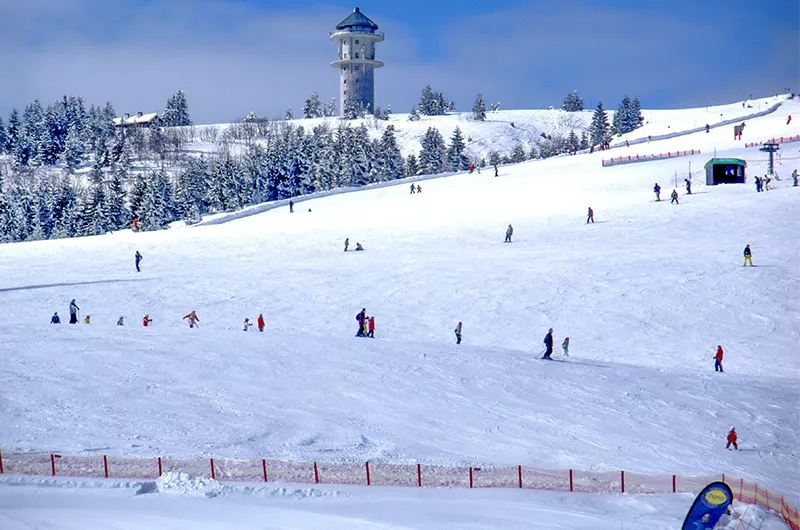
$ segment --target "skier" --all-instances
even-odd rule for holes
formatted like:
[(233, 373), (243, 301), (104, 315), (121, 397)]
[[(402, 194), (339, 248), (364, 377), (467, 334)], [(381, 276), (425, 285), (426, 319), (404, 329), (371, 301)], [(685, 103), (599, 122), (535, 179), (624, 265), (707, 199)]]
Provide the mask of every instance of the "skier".
[(472, 162), (469, 166), (469, 174), (472, 174), (474, 172), (475, 166)]
[(498, 168), (497, 164), (493, 164), (494, 170), (494, 176), (497, 177), (498, 177), (499, 173), (498, 172)]
[(734, 427), (732, 426), (727, 436), (727, 440), (726, 449), (730, 449), (730, 446), (733, 445), (734, 449), (738, 450), (738, 446), (737, 441), (738, 437)]
[(410, 194), (415, 194), (416, 190), (415, 184), (413, 183), (411, 183), (410, 188)]
[(249, 327), (250, 328), (254, 325), (250, 322), (248, 317), (247, 316), (244, 320), (243, 325), (243, 331), (247, 332)]
[(417, 184), (417, 188), (416, 186), (417, 193), (421, 193), (422, 191), (421, 185)]
[(705, 129), (706, 129), (706, 133), (709, 133), (710, 131), (710, 125), (708, 124), (706, 124)]
[(793, 187), (798, 187), (798, 172), (795, 168), (792, 174), (793, 183)]
[(590, 207), (589, 206), (588, 210), (586, 223), (588, 224), (591, 223), (589, 222), (594, 223), (593, 214), (594, 213), (592, 208)]
[(124, 317), (122, 316), (120, 316), (117, 322), (117, 326), (124, 326)]
[(363, 251), (364, 249), (360, 242), (357, 242), (356, 246), (355, 251)]
[(345, 239), (344, 246), (344, 251), (346, 252), (348, 251), (349, 243), (349, 237)]
[(195, 326), (199, 328), (199, 318), (196, 314), (195, 310), (192, 310), (192, 311), (183, 317), (183, 319), (188, 319), (189, 325), (190, 328), (194, 328)]
[(138, 232), (139, 230), (139, 223), (137, 218), (134, 218), (132, 222), (132, 228), (133, 232)]
[(743, 252), (744, 257), (744, 261), (743, 266), (745, 266), (749, 262), (751, 266), (753, 266), (752, 259), (752, 254), (749, 243), (747, 244)]
[(760, 177), (756, 176), (755, 179), (756, 191), (758, 192), (762, 192), (763, 187), (762, 182)]
[(512, 242), (513, 228), (511, 224), (509, 224), (505, 234), (505, 238), (504, 242)]
[(461, 344), (462, 334), (462, 323), (463, 322), (459, 321), (454, 331), (457, 340), (456, 344)]
[(788, 115), (786, 125), (789, 125), (792, 119), (792, 116), (790, 115)]
[(543, 341), (546, 346), (546, 351), (542, 359), (546, 359), (551, 360), (551, 355), (553, 351), (553, 328), (550, 328), (548, 332)]
[(265, 327), (265, 322), (263, 316), (263, 314), (259, 314), (259, 316), (257, 320), (257, 327), (259, 331), (259, 332), (263, 332)]
[(359, 324), (358, 331), (356, 335), (358, 337), (364, 337), (365, 335), (364, 329), (365, 325), (366, 316), (366, 312), (365, 308), (361, 308), (363, 309), (356, 315), (356, 319)]
[(724, 372), (722, 362), (724, 353), (721, 345), (718, 345), (718, 348), (714, 357), (715, 361), (715, 371)]
[(679, 204), (678, 198), (678, 194), (676, 190), (674, 189), (671, 195), (671, 204)]
[(149, 317), (149, 314), (146, 314), (143, 318), (142, 324), (144, 327), (148, 327), (153, 320)]
[(142, 255), (140, 254), (138, 250), (135, 253), (135, 264), (137, 272), (140, 272), (140, 263), (142, 259)]
[(657, 184), (659, 183), (655, 183), (653, 190), (656, 196), (656, 201), (660, 201), (660, 195), (661, 187)]
[(90, 316), (91, 315), (87, 314), (83, 322), (85, 324), (90, 324)]
[(368, 324), (367, 322), (368, 328), (367, 337), (374, 338), (375, 324), (375, 320), (374, 316), (370, 316), (368, 319)]
[(77, 313), (80, 308), (76, 305), (76, 303), (75, 299), (72, 299), (72, 300), (69, 307), (70, 313), (70, 324), (74, 324), (78, 323), (78, 320)]
[(52, 315), (50, 323), (53, 324), (60, 324), (60, 318), (57, 312), (54, 312), (53, 317)]
[(771, 182), (771, 180), (768, 175), (765, 175), (762, 180), (763, 186), (763, 191), (769, 191), (769, 185)]
[(294, 204), (293, 200), (290, 200), (289, 203), (290, 213), (293, 213), (293, 208)]
[(685, 179), (686, 189), (686, 193), (688, 194), (692, 194), (691, 189), (691, 181), (687, 178)]
[(569, 337), (566, 337), (563, 342), (562, 345), (562, 350), (564, 357), (569, 357), (568, 353), (569, 345)]

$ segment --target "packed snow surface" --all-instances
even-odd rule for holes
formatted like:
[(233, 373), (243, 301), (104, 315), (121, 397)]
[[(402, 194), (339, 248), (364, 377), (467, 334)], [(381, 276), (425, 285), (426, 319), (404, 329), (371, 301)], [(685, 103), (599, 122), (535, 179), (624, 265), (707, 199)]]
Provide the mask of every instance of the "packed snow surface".
[[(754, 481), (798, 503), (800, 498), (800, 188), (792, 188), (789, 173), (799, 166), (798, 143), (783, 144), (773, 191), (755, 193), (752, 177), (766, 173), (766, 155), (742, 143), (800, 134), (800, 119), (786, 126), (786, 114), (800, 115), (800, 103), (784, 102), (776, 112), (748, 120), (743, 141), (733, 142), (732, 125), (605, 152), (501, 166), (498, 178), (486, 170), (422, 182), (422, 194), (409, 195), (408, 184), (296, 201), (294, 214), (285, 207), (212, 226), (0, 246), (0, 446), (4, 451), (56, 451), (76, 455), (200, 457), (483, 465), (707, 475), (722, 472)], [(330, 510), (310, 509), (308, 517), (357, 514), (387, 527), (441, 528), (433, 514), (438, 503), (453, 503), (475, 517), (483, 506), (489, 516), (507, 502), (513, 515), (566, 511), (576, 521), (581, 505), (556, 492), (402, 492), (352, 505), (334, 500)], [(633, 502), (637, 514), (668, 512), (668, 521), (654, 522), (652, 528), (670, 528), (692, 500), (681, 497), (587, 497), (587, 528), (620, 528), (613, 517)], [(706, 186), (702, 166), (714, 154), (748, 161), (747, 185)], [(701, 148), (702, 155), (602, 168), (601, 158)], [(398, 516), (397, 526), (379, 516), (381, 504), (417, 498), (431, 517)], [(47, 490), (55, 506), (74, 506), (77, 513), (92, 502), (85, 492)], [(376, 320), (376, 339), (355, 338), (355, 315), (363, 306)], [(75, 297), (82, 318), (89, 313), (93, 323), (48, 325), (54, 310), (68, 320), (68, 302)], [(563, 363), (540, 360), (547, 328), (555, 328), (556, 356)], [(0, 502), (27, 503), (26, 491), (2, 486)], [(242, 319), (265, 315), (266, 332), (242, 331)], [(725, 434), (733, 425), (739, 433), (740, 452), (725, 451)], [(474, 527), (523, 527), (521, 522), (478, 519)], [(724, 373), (714, 373), (713, 356), (718, 344), (725, 348)], [(362, 528), (371, 523), (326, 524), (311, 521), (298, 527)], [(366, 252), (342, 252), (346, 237), (365, 246)], [(742, 249), (751, 244), (755, 267), (742, 267)], [(135, 510), (110, 491), (111, 510)], [(464, 344), (454, 345), (453, 327), (463, 320)], [(560, 359), (560, 341), (570, 336), (570, 359)], [(195, 309), (200, 318), (197, 330), (181, 318)], [(683, 181), (692, 171), (693, 195), (684, 195)], [(134, 251), (144, 254), (141, 274), (134, 270)], [(215, 497), (182, 501), (191, 510)], [(503, 244), (507, 224), (514, 224), (513, 243)], [(659, 181), (663, 200), (655, 203), (652, 188)], [(587, 225), (585, 211), (593, 207), (596, 223)], [(671, 205), (668, 197), (674, 187), (681, 204)], [(142, 328), (146, 312), (155, 322)]]

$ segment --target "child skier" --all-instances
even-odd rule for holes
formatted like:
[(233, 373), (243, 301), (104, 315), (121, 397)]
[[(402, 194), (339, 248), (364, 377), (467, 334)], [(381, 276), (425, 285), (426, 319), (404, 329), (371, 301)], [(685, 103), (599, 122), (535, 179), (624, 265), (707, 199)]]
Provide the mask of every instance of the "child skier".
[(243, 325), (243, 331), (247, 332), (249, 327), (250, 328), (254, 325), (250, 322), (248, 317), (247, 316), (244, 320)]
[(190, 328), (194, 328), (195, 326), (199, 327), (199, 318), (194, 310), (191, 311), (191, 312), (183, 317), (183, 319), (188, 319), (189, 325)]
[(676, 190), (674, 189), (671, 195), (671, 204), (679, 204), (678, 198), (678, 194)]
[(91, 315), (87, 314), (83, 322), (85, 324), (90, 324), (90, 316)]
[(374, 316), (369, 316), (367, 324), (368, 328), (367, 337), (374, 338), (375, 324), (375, 320)]
[(263, 316), (263, 314), (259, 314), (257, 321), (257, 327), (259, 331), (259, 332), (263, 332), (265, 327), (265, 322)]
[(737, 441), (738, 437), (734, 427), (732, 426), (727, 436), (727, 440), (726, 449), (730, 449), (730, 446), (733, 445), (734, 449), (738, 450), (738, 446)]
[(569, 357), (568, 353), (569, 345), (569, 337), (566, 337), (563, 342), (562, 345), (562, 350), (564, 357)]
[(60, 318), (57, 312), (54, 312), (54, 314), (51, 318), (51, 324), (60, 324)]
[(456, 344), (461, 344), (462, 336), (462, 323), (463, 322), (459, 321), (454, 331), (457, 340)]
[(660, 201), (660, 195), (661, 187), (657, 184), (659, 183), (655, 183), (653, 190), (656, 196), (656, 201)]
[(724, 372), (722, 364), (723, 356), (724, 353), (721, 345), (718, 345), (718, 348), (714, 357), (715, 361), (715, 371)]
[(148, 327), (150, 323), (154, 320), (150, 319), (149, 314), (146, 314), (143, 318), (142, 324), (144, 327)]

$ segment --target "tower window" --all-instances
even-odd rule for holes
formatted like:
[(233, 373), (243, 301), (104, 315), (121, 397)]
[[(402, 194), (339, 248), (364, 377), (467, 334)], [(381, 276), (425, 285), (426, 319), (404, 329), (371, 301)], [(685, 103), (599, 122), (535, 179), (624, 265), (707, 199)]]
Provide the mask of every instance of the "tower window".
[(355, 44), (359, 44), (359, 40), (355, 40)]
[(359, 53), (355, 53), (355, 57), (356, 59), (359, 58)]
[(347, 79), (344, 79), (343, 82), (343, 84), (346, 84), (347, 83)]

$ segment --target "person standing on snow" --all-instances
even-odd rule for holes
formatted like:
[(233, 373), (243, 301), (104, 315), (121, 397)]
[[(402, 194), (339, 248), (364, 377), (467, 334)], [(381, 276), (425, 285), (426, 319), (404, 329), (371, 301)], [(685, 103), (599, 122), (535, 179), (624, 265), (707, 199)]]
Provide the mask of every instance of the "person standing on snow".
[(659, 183), (655, 183), (653, 190), (656, 196), (656, 201), (659, 202), (660, 200), (660, 195), (661, 187), (657, 184)]
[(365, 308), (361, 308), (363, 309), (356, 315), (356, 319), (359, 325), (356, 337), (365, 337), (365, 330), (366, 312)]
[(293, 213), (293, 209), (294, 203), (292, 199), (291, 201), (290, 199), (289, 204), (290, 213)]
[(691, 182), (687, 177), (685, 180), (686, 187), (686, 191), (687, 195), (690, 194), (692, 194), (691, 189)]
[(592, 208), (590, 207), (589, 206), (588, 210), (586, 223), (588, 224), (591, 223), (589, 222), (594, 223), (593, 213), (594, 213)]
[(347, 252), (349, 247), (349, 237), (345, 239), (344, 246), (344, 251)]
[(142, 255), (140, 254), (138, 250), (135, 253), (135, 264), (137, 272), (140, 272), (140, 263), (142, 259)]
[(509, 224), (505, 234), (505, 238), (504, 242), (512, 242), (513, 228), (511, 224)]
[(415, 194), (416, 192), (416, 188), (414, 183), (411, 183), (410, 188), (410, 194)]
[(569, 347), (569, 337), (566, 337), (563, 342), (562, 345), (562, 350), (564, 357), (569, 357), (568, 351)]
[(57, 312), (54, 312), (54, 314), (51, 318), (50, 324), (60, 324), (60, 318)]
[(263, 314), (259, 314), (257, 321), (257, 327), (259, 331), (259, 332), (263, 332), (265, 327), (265, 322), (263, 316)]
[(69, 306), (70, 314), (70, 324), (78, 324), (78, 319), (77, 315), (80, 308), (76, 304), (76, 300), (72, 299)]
[(192, 311), (183, 317), (183, 319), (188, 319), (190, 329), (191, 328), (198, 327), (199, 329), (199, 318), (196, 314), (195, 310), (192, 310)]
[(249, 327), (250, 328), (254, 325), (250, 322), (248, 317), (247, 316), (244, 320), (243, 325), (243, 331), (247, 332)]
[(120, 316), (117, 322), (117, 326), (124, 326), (124, 316)]
[(144, 327), (148, 327), (153, 321), (149, 316), (149, 314), (146, 314), (143, 318), (142, 324)]
[(85, 324), (90, 324), (90, 316), (91, 315), (87, 314), (83, 322)]
[(678, 198), (678, 194), (676, 190), (674, 189), (671, 195), (671, 204), (679, 204)]
[(795, 168), (792, 174), (793, 183), (793, 187), (798, 187), (798, 170), (796, 169)]
[(368, 328), (367, 337), (374, 338), (375, 324), (375, 320), (374, 316), (370, 316), (368, 319), (367, 324)]
[(462, 323), (463, 322), (459, 321), (454, 331), (457, 340), (456, 344), (461, 344), (462, 336)]
[(738, 438), (734, 427), (732, 426), (727, 436), (727, 440), (726, 449), (730, 449), (730, 446), (733, 445), (734, 449), (738, 450), (738, 446), (737, 442)]
[(744, 257), (744, 261), (743, 266), (745, 266), (749, 262), (751, 267), (752, 265), (753, 267), (752, 258), (752, 254), (749, 243), (747, 244), (743, 252)]
[(722, 362), (724, 353), (721, 345), (718, 345), (718, 348), (714, 357), (715, 361), (715, 371), (724, 372)]
[(548, 332), (543, 341), (546, 346), (546, 351), (542, 359), (546, 359), (551, 360), (551, 356), (553, 351), (553, 328), (550, 328)]

